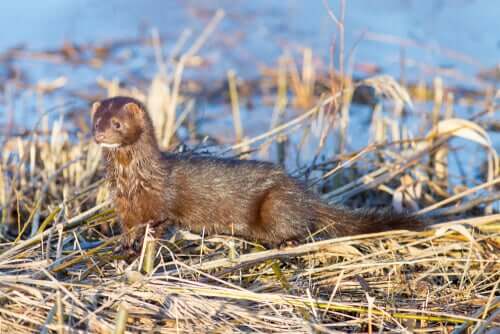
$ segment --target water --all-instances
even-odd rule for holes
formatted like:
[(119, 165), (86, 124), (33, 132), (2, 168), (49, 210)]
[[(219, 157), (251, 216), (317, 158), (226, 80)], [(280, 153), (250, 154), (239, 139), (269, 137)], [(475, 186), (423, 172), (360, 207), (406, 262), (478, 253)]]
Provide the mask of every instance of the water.
[[(167, 45), (173, 43), (183, 29), (200, 29), (219, 7), (224, 9), (227, 14), (215, 37), (211, 38), (205, 51), (221, 62), (216, 62), (216, 71), (230, 65), (242, 73), (256, 71), (256, 67), (247, 65), (261, 62), (271, 64), (285, 49), (309, 45), (323, 61), (328, 61), (335, 28), (335, 24), (329, 16), (323, 0), (304, 1), (300, 0), (276, 1), (259, 0), (253, 1), (212, 1), (204, 3), (197, 1), (151, 1), (113, 0), (104, 2), (95, 0), (80, 1), (49, 0), (42, 2), (21, 0), (16, 2), (4, 1), (0, 6), (2, 17), (0, 28), (4, 33), (0, 42), (0, 50), (24, 43), (34, 50), (58, 47), (66, 40), (82, 43), (124, 38), (135, 36), (148, 27), (156, 27), (166, 37)], [(386, 35), (401, 39), (408, 39), (426, 46), (425, 50), (409, 46), (406, 57), (431, 66), (455, 67), (468, 74), (474, 74), (480, 67), (493, 67), (500, 58), (500, 40), (498, 36), (498, 16), (500, 5), (496, 1), (480, 0), (427, 1), (407, 0), (388, 0), (381, 2), (358, 0), (348, 0), (346, 8), (345, 24), (346, 30), (346, 50), (350, 48), (363, 33)], [(386, 71), (398, 72), (400, 46), (371, 41), (369, 35), (356, 48), (356, 61), (378, 64)], [(452, 59), (435, 51), (439, 49), (454, 50), (462, 59)], [(339, 1), (327, 1), (335, 13), (339, 15)]]

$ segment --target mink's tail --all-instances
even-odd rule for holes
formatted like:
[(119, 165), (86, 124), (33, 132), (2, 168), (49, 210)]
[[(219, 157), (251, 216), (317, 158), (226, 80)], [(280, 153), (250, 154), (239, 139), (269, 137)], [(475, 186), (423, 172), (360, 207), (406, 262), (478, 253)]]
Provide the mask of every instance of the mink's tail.
[(333, 206), (325, 206), (318, 207), (320, 220), (317, 229), (322, 230), (328, 235), (332, 237), (338, 237), (380, 232), (395, 230), (405, 230), (418, 231), (423, 230), (426, 226), (424, 221), (411, 214), (399, 213), (389, 209), (367, 208), (369, 209), (350, 209), (345, 207)]

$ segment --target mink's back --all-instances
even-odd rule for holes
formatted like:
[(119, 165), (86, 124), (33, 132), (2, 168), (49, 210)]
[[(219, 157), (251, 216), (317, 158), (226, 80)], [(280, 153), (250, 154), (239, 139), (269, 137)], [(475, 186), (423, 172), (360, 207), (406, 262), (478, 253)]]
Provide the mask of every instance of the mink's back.
[(164, 165), (171, 176), (178, 180), (182, 178), (186, 180), (187, 184), (201, 191), (205, 189), (212, 195), (216, 194), (223, 197), (226, 191), (241, 193), (242, 189), (252, 193), (253, 188), (257, 191), (277, 182), (291, 182), (290, 178), (282, 168), (268, 162), (227, 158), (220, 158), (200, 155), (180, 154), (163, 154), (163, 159)]
[(253, 160), (244, 160), (228, 158), (221, 158), (197, 155), (175, 154), (168, 154), (163, 156), (164, 165), (167, 171), (167, 183), (168, 191), (175, 191), (187, 198), (200, 201), (200, 206), (208, 202), (218, 206), (230, 203), (233, 210), (238, 210), (237, 206), (244, 205), (258, 197), (262, 196), (271, 189), (278, 187), (283, 188), (300, 188), (304, 190), (301, 182), (291, 177), (281, 168), (271, 163)]

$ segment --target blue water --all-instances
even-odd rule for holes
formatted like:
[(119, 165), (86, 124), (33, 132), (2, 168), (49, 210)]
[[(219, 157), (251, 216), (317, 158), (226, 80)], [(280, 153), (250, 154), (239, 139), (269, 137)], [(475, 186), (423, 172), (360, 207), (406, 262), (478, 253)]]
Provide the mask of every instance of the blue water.
[[(323, 0), (264, 0), (242, 1), (222, 0), (205, 2), (195, 1), (112, 0), (108, 1), (88, 0), (50, 0), (44, 1), (20, 0), (16, 1), (3, 1), (0, 5), (2, 38), (0, 42), (0, 50), (24, 43), (34, 49), (59, 47), (66, 39), (80, 43), (102, 41), (135, 36), (152, 27), (157, 28), (166, 39), (166, 47), (171, 46), (182, 31), (188, 28), (199, 31), (218, 7), (224, 9), (227, 15), (215, 35), (210, 39), (203, 53), (213, 59), (215, 64), (211, 71), (224, 71), (229, 65), (241, 73), (256, 74), (258, 63), (274, 63), (283, 50), (309, 46), (322, 61), (328, 63), (330, 56), (330, 49), (336, 26), (329, 16)], [(386, 0), (382, 1), (348, 0), (345, 13), (346, 51), (365, 33), (365, 37), (356, 48), (355, 57), (357, 62), (377, 64), (387, 71), (398, 74), (400, 49), (398, 45), (376, 42), (371, 39), (369, 34), (381, 34), (422, 44), (426, 48), (406, 47), (405, 56), (423, 65), (453, 67), (473, 76), (481, 67), (493, 67), (500, 60), (500, 44), (498, 16), (500, 12), (500, 2), (487, 0), (439, 0), (429, 1), (407, 0)], [(462, 60), (443, 55), (440, 49), (449, 49), (457, 52)], [(338, 16), (340, 2), (331, 0), (327, 3)]]

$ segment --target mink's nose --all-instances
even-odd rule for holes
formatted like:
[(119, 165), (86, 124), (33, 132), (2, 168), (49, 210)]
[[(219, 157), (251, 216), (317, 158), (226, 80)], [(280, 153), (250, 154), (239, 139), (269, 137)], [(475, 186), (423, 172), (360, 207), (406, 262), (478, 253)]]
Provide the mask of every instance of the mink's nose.
[(98, 143), (104, 140), (104, 134), (102, 133), (95, 133), (94, 136), (95, 139)]

